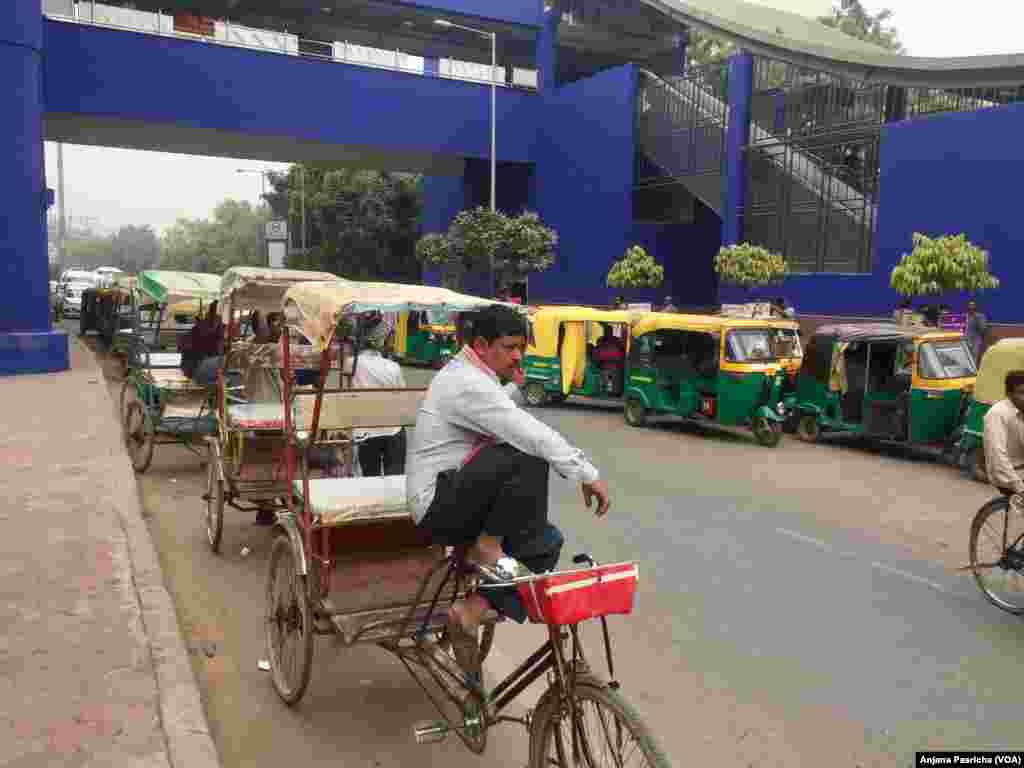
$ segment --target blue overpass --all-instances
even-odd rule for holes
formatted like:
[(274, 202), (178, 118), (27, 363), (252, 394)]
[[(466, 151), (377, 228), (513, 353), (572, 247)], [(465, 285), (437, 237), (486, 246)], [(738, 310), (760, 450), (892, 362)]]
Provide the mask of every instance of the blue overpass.
[[(844, 315), (887, 313), (894, 301), (886, 279), (914, 232), (963, 232), (993, 252), (993, 267), (1007, 286), (983, 300), (994, 321), (1024, 321), (1010, 293), (1018, 268), (1012, 249), (1024, 234), (1024, 224), (1008, 210), (1024, 158), (1011, 150), (1024, 121), (1020, 100), (1024, 71), (1021, 57), (930, 60), (891, 56), (801, 18), (746, 5), (745, 22), (677, 0), (562, 0), (547, 11), (542, 0), (288, 0), (203, 0), (203, 17), (185, 11), (186, 2), (137, 0), (131, 9), (69, 0), (9, 0), (0, 7), (0, 91), (13, 106), (12, 119), (0, 123), (0, 167), (11, 188), (0, 253), (4, 267), (0, 316), (0, 373), (66, 369), (67, 340), (51, 328), (47, 299), (44, 140), (283, 161), (330, 161), (352, 166), (422, 172), (427, 177), (423, 231), (442, 231), (459, 209), (488, 203), (489, 77), (498, 81), (498, 206), (505, 211), (536, 210), (561, 236), (556, 266), (530, 280), (531, 299), (607, 303), (613, 293), (603, 285), (608, 266), (632, 243), (642, 244), (666, 266), (666, 286), (658, 292), (633, 292), (633, 300), (650, 300), (670, 292), (683, 306), (707, 307), (739, 297), (717, 283), (710, 262), (721, 243), (750, 239), (783, 251), (799, 273), (783, 289), (802, 313)], [(721, 68), (688, 69), (685, 54), (688, 28), (716, 32), (743, 49)], [(432, 26), (437, 15), (499, 36), (499, 73), (489, 72), (489, 43)]]

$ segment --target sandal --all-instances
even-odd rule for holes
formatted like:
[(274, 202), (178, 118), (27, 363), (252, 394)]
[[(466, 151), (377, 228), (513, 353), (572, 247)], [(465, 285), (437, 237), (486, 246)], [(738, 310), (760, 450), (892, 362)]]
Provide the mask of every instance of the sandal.
[(523, 564), (513, 558), (503, 557), (494, 565), (478, 563), (473, 563), (487, 581), (496, 583), (507, 582), (532, 575), (531, 571)]
[(481, 685), (481, 666), (479, 658), (479, 644), (476, 634), (467, 632), (457, 616), (452, 615), (448, 622), (446, 630), (446, 640), (450, 644), (457, 664), (467, 676), (470, 686), (479, 689)]

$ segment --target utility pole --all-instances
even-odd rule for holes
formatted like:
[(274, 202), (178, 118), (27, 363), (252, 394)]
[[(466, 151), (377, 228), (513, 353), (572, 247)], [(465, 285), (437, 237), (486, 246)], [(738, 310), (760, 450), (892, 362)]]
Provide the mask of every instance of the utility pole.
[(59, 218), (58, 221), (58, 256), (60, 264), (62, 268), (66, 267), (65, 239), (66, 235), (65, 202), (64, 170), (63, 163), (63, 143), (58, 141), (57, 148), (58, 174)]

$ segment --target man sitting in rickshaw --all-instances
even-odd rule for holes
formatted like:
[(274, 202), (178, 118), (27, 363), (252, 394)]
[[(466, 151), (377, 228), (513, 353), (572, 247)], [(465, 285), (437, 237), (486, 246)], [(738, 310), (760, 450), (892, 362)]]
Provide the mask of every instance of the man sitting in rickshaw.
[(606, 327), (594, 350), (593, 357), (594, 362), (601, 368), (606, 390), (611, 395), (621, 394), (623, 381), (625, 358), (625, 344), (613, 334), (610, 328)]
[[(394, 332), (378, 313), (361, 321), (359, 337), (359, 354), (352, 380), (353, 389), (369, 388), (402, 389), (407, 387), (399, 364), (385, 358), (382, 354)], [(404, 427), (370, 429), (359, 436), (365, 438), (359, 443), (358, 454), (362, 476), (367, 477), (398, 475), (404, 474), (406, 455), (406, 436)]]
[[(560, 531), (548, 521), (548, 478), (550, 465), (563, 477), (580, 481), (586, 506), (597, 498), (596, 514), (603, 517), (609, 506), (607, 484), (579, 449), (516, 404), (511, 397), (524, 380), (521, 364), (527, 337), (526, 321), (509, 307), (491, 306), (478, 313), (469, 331), (466, 346), (434, 377), (421, 407), (409, 445), (407, 461), (407, 497), (418, 526), (435, 543), (465, 548), (487, 577), (500, 582), (532, 572), (551, 570), (557, 564), (563, 541)], [(477, 631), (488, 605), (518, 623), (527, 620), (525, 607), (514, 589), (488, 589), (452, 606), (447, 632), (460, 667), (479, 682)]]
[(181, 368), (183, 373), (198, 384), (213, 384), (217, 379), (217, 373), (223, 365), (223, 325), (218, 313), (218, 302), (213, 300), (206, 315), (198, 320), (188, 334), (179, 339), (178, 346), (181, 356)]

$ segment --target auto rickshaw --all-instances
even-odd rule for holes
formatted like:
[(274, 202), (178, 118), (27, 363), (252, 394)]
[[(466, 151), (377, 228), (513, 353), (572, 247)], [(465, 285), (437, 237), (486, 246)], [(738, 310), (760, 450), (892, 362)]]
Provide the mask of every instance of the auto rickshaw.
[(956, 446), (965, 396), (974, 389), (976, 365), (961, 333), (889, 323), (831, 324), (818, 328), (808, 345), (797, 381), (798, 437), (806, 442), (815, 442), (824, 431), (858, 434), (879, 442), (909, 445), (951, 456)]
[[(600, 399), (621, 400), (624, 390), (623, 372), (628, 349), (630, 323), (639, 315), (626, 311), (612, 311), (576, 306), (549, 306), (538, 308), (530, 314), (531, 334), (523, 365), (527, 382), (523, 388), (523, 396), (528, 405), (538, 407), (548, 403), (564, 401), (568, 396), (581, 396)], [(611, 333), (621, 340), (623, 365), (603, 367), (595, 357), (596, 346), (605, 333)]]
[(981, 482), (988, 482), (983, 442), (984, 418), (991, 406), (1005, 398), (1005, 381), (1008, 373), (1015, 370), (1024, 370), (1024, 338), (1002, 339), (990, 347), (983, 355), (974, 390), (966, 404), (958, 449), (960, 464), (969, 475)]
[(403, 311), (399, 313), (395, 331), (394, 356), (404, 362), (429, 365), (439, 369), (456, 353), (456, 328), (447, 311), (435, 308), (422, 311)]
[(643, 426), (649, 413), (676, 415), (695, 422), (710, 423), (725, 427), (749, 427), (760, 444), (770, 447), (778, 445), (787, 413), (783, 392), (786, 376), (777, 353), (782, 350), (783, 337), (798, 329), (793, 321), (730, 318), (721, 316), (649, 313), (633, 325), (626, 372), (625, 419), (631, 426)]

